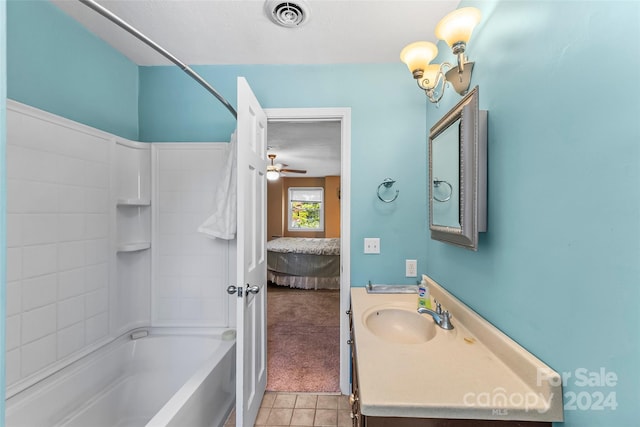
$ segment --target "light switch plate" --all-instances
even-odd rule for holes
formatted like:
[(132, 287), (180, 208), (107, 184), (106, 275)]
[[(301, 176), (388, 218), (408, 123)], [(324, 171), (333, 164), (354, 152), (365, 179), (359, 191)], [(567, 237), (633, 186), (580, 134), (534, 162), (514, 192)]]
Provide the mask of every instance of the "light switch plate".
[(379, 254), (380, 252), (380, 239), (378, 238), (364, 238), (364, 253), (367, 254)]

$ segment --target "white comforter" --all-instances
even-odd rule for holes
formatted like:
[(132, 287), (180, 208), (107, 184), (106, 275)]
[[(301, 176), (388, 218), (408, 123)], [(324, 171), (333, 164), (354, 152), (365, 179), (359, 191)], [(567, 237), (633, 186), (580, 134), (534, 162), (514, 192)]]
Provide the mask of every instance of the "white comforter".
[(340, 255), (340, 238), (307, 238), (281, 237), (267, 242), (267, 251), (283, 253), (295, 253), (317, 255)]

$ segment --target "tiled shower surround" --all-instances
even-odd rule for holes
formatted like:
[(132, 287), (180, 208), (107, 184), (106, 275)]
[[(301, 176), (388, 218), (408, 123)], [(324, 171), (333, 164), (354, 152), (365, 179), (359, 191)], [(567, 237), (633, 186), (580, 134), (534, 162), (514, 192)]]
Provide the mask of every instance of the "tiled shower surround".
[(170, 326), (226, 326), (229, 315), (229, 296), (220, 288), (228, 281), (229, 241), (204, 237), (197, 229), (213, 210), (213, 196), (215, 183), (221, 181), (221, 173), (224, 169), (224, 157), (228, 144), (206, 144), (164, 143), (154, 144), (153, 151), (155, 180), (158, 184), (154, 192), (155, 215), (154, 220), (154, 265), (159, 266), (154, 270), (153, 307), (152, 320), (155, 325)]
[(9, 385), (106, 338), (109, 332), (108, 297), (109, 267), (109, 219), (110, 145), (109, 140), (87, 130), (82, 132), (44, 120), (34, 120), (29, 116), (10, 111), (7, 116), (7, 340), (6, 372)]
[[(227, 144), (215, 143), (187, 144), (146, 144), (129, 141), (10, 100), (7, 104), (7, 302), (6, 378), (9, 396), (133, 328), (155, 326), (232, 327), (234, 312), (229, 306), (229, 298), (225, 291), (228, 281), (230, 255), (228, 241), (212, 240), (196, 232), (197, 226), (209, 216)], [(145, 159), (140, 170), (136, 170), (137, 159)]]

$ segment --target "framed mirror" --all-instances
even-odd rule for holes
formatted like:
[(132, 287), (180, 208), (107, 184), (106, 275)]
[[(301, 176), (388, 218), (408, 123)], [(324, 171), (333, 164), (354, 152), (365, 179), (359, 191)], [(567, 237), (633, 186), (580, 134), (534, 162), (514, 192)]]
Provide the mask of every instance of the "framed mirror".
[(479, 109), (479, 89), (477, 86), (449, 111), (431, 128), (429, 138), (429, 226), (432, 239), (474, 250), (478, 250), (478, 233), (486, 231), (487, 127), (487, 111)]

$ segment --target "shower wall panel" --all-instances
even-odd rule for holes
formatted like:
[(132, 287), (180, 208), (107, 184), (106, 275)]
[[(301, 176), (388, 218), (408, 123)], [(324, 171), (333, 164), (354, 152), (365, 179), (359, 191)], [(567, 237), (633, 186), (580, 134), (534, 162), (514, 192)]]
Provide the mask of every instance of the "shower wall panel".
[(151, 144), (128, 141), (118, 139), (115, 145), (112, 186), (114, 190), (116, 207), (114, 229), (116, 259), (112, 276), (115, 280), (111, 280), (111, 326), (112, 334), (117, 336), (138, 327), (144, 327), (150, 325), (151, 311), (151, 255), (150, 251), (151, 239)]
[(6, 367), (8, 387), (28, 380), (35, 375), (40, 375), (78, 354), (96, 347), (109, 338), (110, 198), (110, 135), (14, 102), (7, 102), (7, 315)]
[(217, 184), (221, 180), (228, 143), (159, 143), (153, 145), (152, 153), (153, 187), (152, 205), (153, 213), (152, 262), (154, 266), (152, 274), (152, 325), (157, 326), (225, 327), (230, 325), (229, 296), (225, 289), (229, 283), (229, 244), (227, 240), (211, 239), (196, 230), (210, 216), (214, 208), (214, 194)]
[[(122, 150), (148, 152), (149, 145), (128, 141), (14, 101), (7, 101), (7, 255), (6, 364), (7, 396), (12, 395), (135, 327), (156, 326), (233, 327), (235, 310), (226, 291), (230, 278), (229, 262), (234, 262), (229, 241), (210, 239), (196, 231), (214, 209), (214, 189), (221, 178), (228, 143), (169, 143), (151, 144), (151, 161), (129, 180), (147, 189), (133, 194), (122, 190), (122, 178), (131, 175), (127, 160), (120, 155)], [(152, 193), (147, 196), (149, 179)]]

